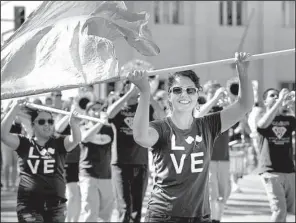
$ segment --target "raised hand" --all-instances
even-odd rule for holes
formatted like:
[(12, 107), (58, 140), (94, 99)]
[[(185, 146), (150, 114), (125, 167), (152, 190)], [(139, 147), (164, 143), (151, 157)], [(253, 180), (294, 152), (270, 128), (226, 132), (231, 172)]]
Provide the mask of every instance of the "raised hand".
[(285, 100), (289, 93), (289, 90), (287, 88), (283, 88), (280, 92), (279, 94), (279, 98), (277, 99), (281, 100)]
[(70, 126), (74, 124), (74, 125), (78, 125), (80, 122), (79, 118), (77, 118), (77, 117), (79, 113), (74, 109), (72, 109), (72, 110), (69, 117), (69, 122)]
[(218, 101), (217, 105), (224, 107), (229, 105), (230, 104), (230, 100), (228, 96), (227, 95), (227, 91), (224, 87), (220, 87), (220, 88), (216, 90), (214, 97), (214, 99), (215, 97)]
[(137, 71), (129, 72), (127, 75), (127, 79), (131, 82), (138, 87), (141, 92), (145, 92), (149, 91), (150, 93), (150, 85), (148, 79), (148, 77), (146, 71), (142, 70), (135, 70)]
[(243, 52), (236, 52), (235, 55), (235, 61), (237, 69), (239, 75), (247, 75), (247, 72), (246, 72), (249, 66), (249, 61), (245, 61), (251, 56), (249, 53)]

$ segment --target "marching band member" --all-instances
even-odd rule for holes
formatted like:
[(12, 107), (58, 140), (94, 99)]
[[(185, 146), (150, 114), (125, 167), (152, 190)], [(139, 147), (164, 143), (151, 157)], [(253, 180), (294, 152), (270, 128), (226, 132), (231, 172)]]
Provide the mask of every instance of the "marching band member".
[(74, 149), (81, 139), (81, 135), (78, 123), (75, 117), (76, 113), (73, 109), (69, 123), (71, 127), (71, 135), (66, 137), (54, 137), (54, 123), (52, 114), (45, 111), (32, 110), (30, 113), (33, 132), (33, 137), (29, 138), (19, 134), (14, 134), (9, 132), (10, 128), (15, 117), (24, 105), (23, 101), (16, 101), (13, 105), (11, 109), (1, 123), (1, 140), (18, 154), (20, 169), (20, 180), (17, 198), (17, 214), (19, 222), (64, 222), (65, 218), (65, 203), (66, 201), (65, 194), (64, 166), (66, 153)]
[[(112, 189), (111, 174), (111, 149), (114, 139), (114, 135), (112, 127), (104, 125), (103, 123), (93, 123), (89, 121), (82, 126), (82, 135), (81, 150), (79, 166), (79, 175), (82, 211), (81, 212), (80, 221), (85, 222), (95, 222), (99, 221), (106, 222), (110, 221), (114, 206), (114, 197)], [(86, 107), (86, 115), (93, 117), (100, 118), (102, 113), (101, 112), (106, 105), (103, 100), (98, 100), (93, 102), (89, 102)]]
[[(148, 182), (148, 150), (142, 147), (135, 142), (133, 136), (134, 132), (132, 128), (132, 125), (138, 104), (138, 91), (136, 87), (127, 82), (126, 82), (123, 88), (124, 90), (122, 97), (107, 109), (108, 122), (114, 124), (116, 131), (116, 143), (112, 152), (111, 171), (112, 169), (112, 181), (115, 192), (116, 208), (118, 212), (118, 222), (140, 222), (141, 219), (142, 205)], [(151, 103), (149, 120), (152, 120), (164, 111), (155, 102)]]
[(272, 213), (271, 220), (273, 222), (286, 222), (287, 211), (295, 215), (295, 166), (293, 160), (292, 135), (296, 128), (296, 121), (295, 117), (284, 113), (283, 110), (288, 93), (288, 89), (283, 89), (279, 92), (277, 89), (269, 88), (264, 92), (263, 97), (265, 107), (265, 111), (258, 120), (257, 126), (257, 130), (260, 136), (260, 143), (259, 170), (258, 170), (265, 188), (269, 201)]
[(201, 88), (199, 83), (199, 79), (193, 71), (176, 72), (169, 79), (168, 85), (169, 93), (169, 103), (172, 110), (171, 115), (159, 121), (154, 121), (149, 124), (149, 106), (150, 90), (148, 79), (144, 72), (138, 71), (128, 73), (128, 79), (136, 85), (140, 91), (140, 98), (133, 124), (134, 133), (133, 135), (136, 142), (146, 148), (151, 148), (155, 165), (156, 175), (152, 193), (149, 202), (145, 222), (211, 222), (208, 185), (209, 165), (214, 143), (217, 137), (228, 129), (238, 121), (250, 110), (253, 104), (253, 95), (251, 83), (247, 74), (247, 68), (244, 62), (248, 54), (242, 53), (236, 53), (236, 59), (238, 74), (241, 86), (238, 99), (235, 103), (220, 112), (216, 112), (201, 118), (194, 118), (193, 111), (197, 105), (198, 93)]
[[(212, 222), (220, 222), (222, 217), (225, 205), (229, 197), (231, 190), (230, 170), (229, 153), (229, 135), (228, 131), (229, 130), (225, 131), (216, 139), (211, 156), (211, 160), (209, 168), (209, 181), (210, 201)], [(207, 114), (222, 111), (227, 106), (229, 106), (229, 101), (227, 104), (226, 89), (222, 87), (217, 81), (208, 81), (203, 88), (205, 93), (207, 97), (207, 102), (200, 109), (196, 116), (197, 117), (201, 117)]]

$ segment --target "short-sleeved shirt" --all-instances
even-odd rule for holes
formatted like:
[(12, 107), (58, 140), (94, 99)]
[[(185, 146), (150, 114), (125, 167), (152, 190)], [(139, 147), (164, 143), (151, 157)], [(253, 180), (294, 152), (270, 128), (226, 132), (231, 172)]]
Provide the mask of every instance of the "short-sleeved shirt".
[(44, 147), (39, 146), (32, 138), (30, 139), (23, 136), (19, 135), (20, 142), (19, 146), (16, 150), (19, 158), (20, 172), (20, 189), (30, 192), (44, 195), (53, 196), (57, 196), (65, 199), (65, 186), (66, 184), (64, 176), (64, 171), (65, 159), (67, 151), (64, 146), (64, 137), (52, 138), (46, 143)]
[[(73, 163), (79, 163), (80, 151), (80, 147), (78, 144), (74, 149), (67, 153), (66, 158), (66, 164)], [(66, 136), (71, 135), (71, 128), (69, 124), (68, 124), (66, 128), (65, 128), (63, 132), (57, 134), (63, 135), (61, 136)]]
[(159, 136), (158, 140), (151, 150), (155, 167), (155, 183), (148, 204), (148, 209), (172, 216), (181, 217), (201, 217), (210, 214), (209, 194), (208, 183), (210, 157), (214, 144), (215, 139), (219, 136), (221, 129), (220, 113), (218, 112), (194, 120), (190, 129), (184, 130), (179, 129), (172, 121), (170, 117), (157, 121), (150, 122), (150, 126), (158, 132)]
[[(215, 140), (214, 147), (211, 159), (213, 161), (229, 161), (229, 132), (228, 130), (224, 132)], [(217, 112), (223, 110), (223, 108), (219, 106), (215, 106), (211, 109), (210, 113)]]
[[(128, 106), (124, 107), (115, 117), (109, 120), (110, 123), (113, 123), (116, 129), (116, 143), (112, 150), (112, 159), (111, 164), (141, 164), (148, 165), (148, 150), (137, 144), (134, 140), (133, 135), (133, 131), (132, 127), (133, 125), (133, 121), (136, 111), (138, 104)], [(153, 119), (153, 115), (154, 109), (150, 105), (150, 114), (149, 120), (152, 121)]]
[(90, 142), (80, 144), (81, 148), (79, 168), (80, 175), (85, 176), (89, 176), (100, 179), (111, 179), (111, 166), (110, 168), (111, 160), (111, 149), (114, 138), (113, 129), (109, 126), (103, 126), (101, 129), (94, 137)]
[(260, 136), (259, 149), (260, 149), (259, 164), (259, 169), (258, 167), (259, 174), (266, 172), (273, 172), (288, 173), (295, 172), (295, 167), (293, 161), (292, 135), (292, 132), (295, 131), (296, 125), (296, 121), (295, 117), (291, 116), (286, 116), (280, 115), (275, 117), (275, 118), (272, 122), (268, 127), (264, 129), (257, 127), (257, 130)]

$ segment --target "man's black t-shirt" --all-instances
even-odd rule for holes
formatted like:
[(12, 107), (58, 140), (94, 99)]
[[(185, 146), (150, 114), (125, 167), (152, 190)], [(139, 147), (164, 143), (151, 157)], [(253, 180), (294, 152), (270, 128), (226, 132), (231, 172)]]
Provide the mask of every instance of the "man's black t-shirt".
[[(215, 140), (213, 152), (211, 158), (212, 161), (229, 161), (229, 132), (228, 130), (224, 132)], [(223, 108), (219, 106), (215, 106), (211, 109), (210, 113), (218, 112), (223, 110)]]
[(202, 217), (210, 214), (209, 192), (208, 187), (209, 166), (211, 158), (210, 155), (213, 149), (215, 139), (220, 135), (221, 127), (220, 113), (218, 112), (194, 120), (191, 127), (186, 130), (179, 129), (172, 121), (169, 117), (162, 120), (150, 122), (150, 126), (158, 132), (159, 136), (158, 140), (151, 150), (153, 157), (153, 161), (155, 165), (155, 184), (148, 203), (148, 209), (167, 215), (179, 217)]
[(288, 173), (295, 172), (295, 167), (293, 161), (292, 136), (292, 132), (295, 131), (296, 125), (296, 121), (295, 117), (291, 116), (286, 116), (280, 115), (275, 117), (270, 126), (264, 129), (260, 128), (256, 128), (260, 136), (260, 146), (259, 169), (259, 173), (269, 172), (273, 172)]
[(64, 171), (65, 159), (67, 151), (64, 146), (64, 137), (52, 138), (46, 143), (44, 147), (39, 146), (32, 138), (30, 139), (19, 134), (20, 144), (16, 151), (19, 157), (20, 173), (20, 185), (19, 183), (20, 190), (24, 190), (30, 192), (45, 195), (53, 196), (57, 196), (65, 199), (65, 186), (66, 184), (64, 176)]
[(80, 162), (79, 166), (80, 170), (80, 175), (85, 176), (89, 176), (100, 179), (111, 179), (111, 169), (110, 165), (111, 161), (111, 151), (112, 143), (114, 139), (114, 136), (112, 128), (107, 126), (103, 126), (100, 131), (100, 132), (96, 134), (92, 141), (85, 143), (81, 143), (81, 147)]
[[(109, 119), (109, 122), (114, 124), (116, 131), (116, 137), (115, 135), (116, 142), (112, 150), (112, 159), (111, 164), (143, 164), (148, 165), (148, 150), (137, 144), (134, 140), (132, 127), (134, 118), (138, 104), (128, 106), (124, 107), (113, 119)], [(154, 109), (150, 105), (150, 116), (149, 118), (151, 122), (153, 119), (153, 115)]]

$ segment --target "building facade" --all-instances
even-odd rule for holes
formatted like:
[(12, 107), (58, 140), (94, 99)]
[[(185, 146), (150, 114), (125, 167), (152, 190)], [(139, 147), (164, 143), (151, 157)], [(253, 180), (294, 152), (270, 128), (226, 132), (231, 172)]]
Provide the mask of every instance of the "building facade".
[[(122, 39), (115, 41), (115, 47), (120, 66), (134, 58), (143, 59), (153, 64), (156, 69), (233, 58), (236, 51), (244, 51), (255, 54), (295, 48), (295, 1), (126, 1), (126, 6), (134, 12), (147, 11), (150, 15), (149, 24), (154, 40), (160, 48), (161, 53), (153, 57), (146, 57), (139, 54), (136, 50), (132, 48)], [(251, 62), (249, 72), (251, 78), (259, 81), (259, 96), (265, 88), (273, 87), (278, 88), (284, 87), (295, 88), (295, 53), (287, 56), (280, 56)], [(211, 79), (215, 79), (225, 86), (226, 81), (235, 75), (235, 71), (230, 65), (217, 65), (195, 70), (203, 83)], [(39, 3), (20, 2), (18, 3), (28, 7), (27, 11), (28, 15)], [(100, 92), (103, 97), (107, 88), (102, 86)], [(16, 3), (4, 7), (9, 11)], [(163, 75), (160, 79), (166, 79), (167, 75)], [(4, 16), (1, 6), (1, 15)], [(4, 22), (1, 22), (2, 28)]]

